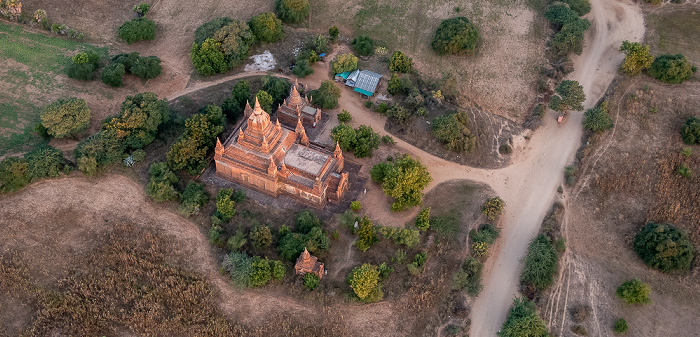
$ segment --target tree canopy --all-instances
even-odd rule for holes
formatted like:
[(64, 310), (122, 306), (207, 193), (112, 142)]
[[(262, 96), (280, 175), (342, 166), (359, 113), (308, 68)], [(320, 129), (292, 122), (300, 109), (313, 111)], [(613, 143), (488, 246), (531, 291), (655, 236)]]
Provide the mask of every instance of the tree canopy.
[(400, 51), (395, 51), (391, 57), (389, 61), (389, 69), (396, 72), (407, 73), (411, 71), (413, 66), (412, 59)]
[(448, 19), (442, 21), (438, 27), (431, 44), (433, 50), (440, 55), (449, 54), (460, 54), (465, 53), (470, 54), (474, 52), (480, 39), (480, 34), (478, 28), (465, 17), (456, 17)]
[(112, 130), (116, 132), (116, 136), (127, 148), (134, 149), (140, 149), (151, 143), (155, 138), (157, 132), (160, 125), (169, 119), (169, 107), (166, 99), (158, 100), (157, 95), (150, 92), (138, 94), (134, 96), (127, 96), (121, 107), (121, 111), (119, 115), (108, 120), (103, 126), (103, 130)]
[(648, 223), (637, 235), (634, 242), (634, 249), (637, 254), (649, 267), (663, 271), (668, 272), (675, 270), (689, 270), (694, 256), (694, 248), (692, 243), (686, 233), (669, 224), (664, 224)]
[(353, 49), (358, 55), (363, 56), (370, 56), (374, 54), (374, 40), (368, 36), (364, 35), (360, 35), (351, 40), (351, 45)]
[(587, 0), (562, 0), (562, 2), (566, 4), (580, 16), (583, 16), (590, 12), (591, 8), (591, 3)]
[(190, 57), (197, 72), (203, 75), (212, 75), (218, 73), (223, 73), (232, 68), (240, 64), (246, 59), (249, 54), (251, 45), (255, 42), (255, 36), (249, 26), (244, 22), (225, 17), (213, 20), (202, 25), (195, 32), (195, 40), (190, 53)]
[(654, 56), (649, 53), (649, 46), (636, 42), (623, 41), (623, 42), (619, 50), (625, 53), (625, 58), (621, 66), (621, 70), (626, 73), (632, 75), (636, 75), (649, 68), (654, 60)]
[(313, 90), (309, 95), (311, 100), (313, 104), (319, 106), (324, 109), (332, 109), (338, 106), (338, 100), (341, 95), (341, 90), (337, 87), (333, 81), (328, 80), (324, 80), (318, 90)]
[(558, 267), (558, 256), (554, 247), (551, 243), (548, 237), (544, 234), (540, 234), (530, 242), (525, 258), (524, 267), (520, 277), (521, 282), (533, 286), (540, 291), (544, 290), (552, 284)]
[[(432, 180), (427, 168), (418, 161), (406, 153), (392, 161), (372, 168), (372, 170), (376, 173), (372, 174), (372, 179), (380, 183), (385, 194), (394, 198), (394, 202), (391, 206), (391, 211), (400, 211), (413, 206), (418, 206), (422, 204), (423, 195), (422, 191)], [(378, 169), (382, 172), (376, 172)]]
[(337, 56), (335, 60), (331, 63), (332, 69), (334, 74), (337, 74), (348, 71), (353, 71), (358, 69), (357, 63), (359, 58), (350, 53), (346, 54), (341, 54)]
[(268, 13), (259, 14), (253, 17), (249, 23), (251, 29), (258, 41), (269, 43), (274, 42), (280, 39), (285, 35), (281, 24), (281, 20), (276, 17), (274, 13)]
[(129, 44), (144, 40), (153, 40), (155, 37), (155, 22), (144, 17), (140, 17), (126, 22), (121, 26), (119, 27), (118, 32), (119, 37), (124, 40)]
[(308, 0), (276, 0), (275, 4), (275, 8), (277, 12), (278, 17), (284, 22), (293, 24), (300, 23), (309, 16), (310, 8)]
[(686, 144), (700, 144), (700, 118), (694, 117), (690, 117), (685, 123), (681, 129), (681, 136), (683, 140)]
[(48, 134), (53, 137), (58, 138), (69, 137), (78, 134), (86, 129), (90, 123), (91, 111), (84, 99), (70, 98), (68, 99), (59, 99), (43, 108), (40, 115), (42, 124), (46, 129)]
[(468, 123), (468, 115), (464, 112), (453, 111), (434, 119), (431, 124), (433, 136), (439, 141), (443, 143), (446, 148), (451, 151), (460, 152), (470, 151), (475, 146), (476, 138), (467, 127)]
[(654, 60), (647, 72), (651, 76), (663, 82), (671, 84), (677, 84), (689, 79), (698, 68), (694, 66), (681, 54), (677, 54), (675, 55), (660, 55)]
[(545, 324), (541, 318), (537, 314), (535, 304), (523, 298), (515, 298), (513, 304), (510, 309), (508, 316), (501, 329), (497, 334), (500, 337), (546, 337), (550, 336), (548, 332)]
[(87, 51), (76, 54), (73, 58), (71, 62), (67, 69), (67, 73), (68, 77), (76, 79), (85, 80), (91, 80), (95, 78), (95, 71), (99, 68), (100, 64), (100, 56), (93, 51)]
[(361, 266), (354, 268), (348, 277), (348, 282), (350, 287), (358, 298), (363, 299), (369, 297), (372, 292), (377, 290), (378, 287), (381, 292), (381, 286), (379, 283), (379, 271), (377, 266), (366, 263)]
[(571, 80), (566, 80), (561, 82), (559, 86), (556, 89), (556, 95), (551, 96), (549, 107), (556, 111), (562, 112), (568, 110), (573, 110), (580, 111), (584, 109), (583, 104), (585, 100), (585, 94), (581, 85), (577, 81)]
[(609, 116), (606, 103), (598, 107), (586, 110), (583, 123), (584, 128), (594, 132), (601, 132), (609, 129), (613, 127), (614, 125), (611, 117)]
[(359, 158), (370, 157), (373, 155), (373, 150), (378, 148), (381, 140), (380, 136), (369, 126), (361, 125), (358, 129), (354, 129), (350, 126), (344, 123), (342, 123), (331, 130), (331, 137), (333, 141), (338, 142), (340, 147), (345, 151), (349, 151), (354, 153), (355, 157)]
[(650, 286), (642, 282), (638, 279), (633, 279), (623, 283), (618, 287), (616, 291), (616, 295), (623, 300), (628, 304), (647, 304), (651, 302), (649, 295), (651, 291)]

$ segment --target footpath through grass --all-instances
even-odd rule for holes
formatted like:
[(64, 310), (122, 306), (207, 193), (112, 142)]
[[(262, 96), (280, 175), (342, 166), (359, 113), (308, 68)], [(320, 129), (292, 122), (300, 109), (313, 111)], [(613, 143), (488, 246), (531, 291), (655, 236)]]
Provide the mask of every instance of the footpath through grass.
[(63, 69), (70, 61), (70, 57), (79, 51), (90, 49), (97, 51), (106, 56), (106, 48), (99, 49), (93, 46), (78, 41), (28, 32), (24, 27), (0, 22), (0, 64), (4, 65), (0, 70), (0, 156), (9, 153), (26, 151), (43, 140), (33, 131), (35, 124), (39, 122), (39, 114), (42, 106), (64, 94), (69, 94), (76, 91), (86, 91), (65, 84), (66, 80)]

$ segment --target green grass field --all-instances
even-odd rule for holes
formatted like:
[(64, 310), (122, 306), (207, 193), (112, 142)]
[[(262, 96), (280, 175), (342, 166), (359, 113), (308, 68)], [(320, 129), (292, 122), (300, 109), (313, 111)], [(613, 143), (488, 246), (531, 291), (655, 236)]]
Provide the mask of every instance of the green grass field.
[(70, 57), (79, 51), (89, 49), (95, 50), (104, 55), (106, 54), (106, 48), (100, 49), (82, 42), (28, 32), (23, 27), (0, 23), (0, 62), (8, 66), (0, 68), (0, 154), (25, 152), (43, 141), (33, 130), (38, 121), (41, 107), (57, 96), (73, 92), (84, 92), (84, 89), (73, 87), (64, 83), (66, 79), (62, 69), (70, 62)]

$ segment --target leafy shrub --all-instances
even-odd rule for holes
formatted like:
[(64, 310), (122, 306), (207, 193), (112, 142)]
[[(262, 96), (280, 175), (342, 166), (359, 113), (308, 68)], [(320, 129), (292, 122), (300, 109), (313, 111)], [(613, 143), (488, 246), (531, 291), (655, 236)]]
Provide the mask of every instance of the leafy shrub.
[(351, 115), (348, 111), (343, 109), (342, 112), (337, 115), (337, 118), (339, 122), (343, 123), (347, 123), (351, 121), (352, 120), (352, 116)]
[(583, 110), (583, 103), (585, 100), (585, 94), (581, 85), (577, 81), (571, 80), (563, 80), (555, 90), (556, 94), (551, 97), (549, 107), (556, 111), (562, 112), (568, 110), (574, 110), (579, 111)]
[(339, 30), (337, 26), (334, 26), (329, 29), (329, 35), (332, 42), (336, 41), (339, 35)]
[(415, 226), (419, 229), (423, 231), (427, 231), (430, 227), (430, 215), (431, 207), (428, 207), (422, 210), (421, 210), (417, 216), (415, 223)]
[(565, 167), (564, 173), (564, 177), (566, 185), (572, 186), (575, 184), (577, 175), (577, 170), (576, 166), (572, 165), (570, 165)]
[(239, 228), (234, 235), (230, 236), (226, 243), (228, 249), (233, 252), (242, 250), (245, 246), (248, 240), (243, 229)]
[(483, 224), (478, 229), (474, 229), (469, 232), (469, 237), (472, 243), (484, 243), (490, 245), (494, 243), (496, 239), (500, 236), (500, 232), (498, 228), (492, 225), (488, 224)]
[(407, 264), (407, 269), (411, 275), (417, 275), (421, 273), (422, 272), (422, 268), (427, 260), (427, 253), (423, 252), (420, 252), (415, 255), (412, 263), (408, 265)]
[(408, 90), (409, 89), (405, 86), (405, 82), (396, 73), (392, 73), (387, 85), (387, 92), (392, 95), (403, 95), (407, 94)]
[(149, 172), (150, 176), (146, 191), (147, 193), (154, 201), (159, 202), (167, 201), (177, 199), (179, 195), (174, 185), (178, 180), (177, 176), (169, 169), (166, 163), (162, 162), (158, 162), (151, 165)]
[(620, 318), (614, 323), (613, 328), (613, 332), (616, 334), (622, 334), (626, 333), (628, 329), (628, 325), (625, 319), (624, 318)]
[(248, 56), (255, 37), (249, 26), (246, 23), (228, 18), (219, 18), (206, 23), (198, 28), (195, 32), (195, 40), (190, 53), (190, 57), (197, 72), (203, 75), (212, 75), (218, 73), (223, 73), (232, 68), (242, 63)]
[(213, 37), (215, 33), (221, 29), (234, 21), (231, 17), (221, 17), (212, 20), (203, 24), (196, 29), (194, 35), (194, 43), (200, 45), (206, 40)]
[(334, 74), (338, 74), (343, 72), (356, 70), (359, 67), (357, 66), (358, 58), (350, 53), (346, 54), (341, 54), (337, 56), (335, 60), (331, 62), (332, 70)]
[(51, 136), (57, 138), (69, 137), (80, 133), (88, 127), (91, 116), (91, 111), (84, 99), (70, 98), (68, 99), (59, 99), (43, 108), (40, 115), (41, 121), (41, 125), (46, 128), (46, 132)]
[(140, 17), (145, 16), (150, 9), (151, 7), (151, 5), (146, 3), (142, 3), (138, 4), (133, 7), (133, 11)]
[(444, 144), (445, 148), (451, 151), (459, 152), (470, 151), (475, 146), (476, 138), (467, 127), (468, 123), (468, 115), (464, 112), (460, 112), (454, 111), (436, 118), (432, 122), (432, 134), (436, 139)]
[(674, 55), (660, 55), (654, 60), (647, 72), (651, 76), (663, 82), (671, 84), (677, 84), (689, 79), (697, 69), (695, 66), (691, 65), (684, 55), (680, 54)]
[(253, 17), (249, 23), (251, 29), (257, 40), (268, 43), (277, 41), (285, 35), (280, 20), (272, 13), (262, 13)]
[(302, 60), (298, 60), (293, 70), (292, 71), (293, 74), (300, 78), (303, 78), (309, 75), (314, 73), (314, 71), (308, 59), (300, 59)]
[(381, 227), (378, 232), (385, 238), (392, 240), (395, 244), (407, 246), (405, 247), (409, 248), (415, 246), (420, 240), (420, 232), (415, 229), (402, 228), (390, 227)]
[(27, 164), (26, 169), (26, 176), (31, 182), (45, 177), (58, 177), (63, 169), (65, 161), (60, 150), (46, 145), (37, 148), (24, 155)]
[(395, 199), (391, 206), (391, 211), (400, 211), (406, 208), (422, 204), (423, 190), (432, 180), (427, 168), (418, 161), (406, 153), (391, 163), (384, 163), (376, 169), (373, 167), (370, 173), (373, 180), (380, 183), (385, 194)]
[(253, 258), (244, 253), (232, 252), (223, 260), (222, 267), (228, 272), (234, 286), (241, 287), (250, 287), (252, 283), (251, 277), (254, 271)]
[(392, 137), (388, 135), (385, 135), (381, 137), (381, 142), (386, 145), (392, 145), (396, 144), (396, 141)]
[(308, 0), (276, 0), (275, 4), (275, 8), (278, 16), (283, 22), (293, 24), (300, 23), (309, 16), (310, 9)]
[(591, 8), (590, 2), (587, 0), (563, 0), (562, 2), (569, 5), (569, 9), (570, 8), (575, 11), (577, 15), (582, 16), (583, 16), (590, 12)]
[(280, 235), (279, 246), (280, 254), (285, 260), (294, 261), (303, 251), (306, 247), (309, 252), (313, 254), (322, 252), (328, 249), (329, 245), (329, 239), (322, 231), (320, 221), (316, 215), (308, 211), (302, 211), (297, 215), (295, 230), (294, 232), (290, 232), (280, 229)]
[(26, 159), (17, 157), (7, 157), (0, 162), (0, 190), (4, 193), (17, 191), (30, 183), (30, 179), (27, 174), (28, 164)]
[(318, 90), (313, 90), (310, 94), (312, 101), (315, 105), (319, 106), (324, 109), (332, 109), (338, 106), (338, 99), (341, 95), (341, 91), (340, 88), (336, 87), (333, 81), (324, 80)]
[(633, 279), (625, 282), (617, 288), (616, 295), (623, 300), (628, 304), (647, 304), (651, 302), (649, 295), (651, 290), (649, 286), (637, 279)]
[(236, 211), (235, 206), (236, 202), (232, 200), (233, 191), (232, 187), (227, 189), (219, 189), (217, 193), (216, 202), (216, 209), (215, 216), (222, 220), (223, 222), (227, 222), (231, 220), (235, 214)]
[(374, 51), (374, 41), (368, 36), (364, 35), (360, 35), (351, 40), (351, 45), (353, 49), (358, 55), (363, 56), (369, 56), (373, 55)]
[(620, 48), (620, 51), (625, 53), (625, 58), (621, 66), (621, 70), (626, 73), (632, 75), (636, 75), (649, 68), (654, 60), (654, 56), (649, 53), (649, 46), (636, 42), (631, 42), (624, 40)]
[(491, 220), (495, 220), (502, 212), (505, 205), (504, 201), (498, 197), (492, 197), (487, 200), (482, 207), (482, 212), (487, 219)]
[(184, 136), (179, 138), (171, 147), (168, 151), (166, 155), (167, 160), (173, 169), (178, 170), (183, 170), (193, 175), (197, 174), (206, 167), (206, 160), (207, 148), (199, 140), (189, 137)]
[(151, 79), (155, 78), (161, 74), (162, 70), (161, 61), (158, 57), (154, 56), (150, 56), (148, 57), (140, 57), (135, 60), (128, 70), (132, 74), (143, 79)]
[(155, 22), (151, 20), (141, 17), (126, 22), (121, 26), (119, 27), (118, 34), (120, 38), (124, 40), (129, 44), (144, 40), (151, 40), (155, 39)]
[(548, 237), (544, 234), (540, 234), (530, 242), (525, 258), (524, 267), (520, 277), (522, 283), (533, 286), (540, 291), (544, 290), (553, 283), (553, 279), (558, 267), (558, 256)]
[(222, 112), (227, 116), (230, 121), (235, 121), (243, 115), (243, 111), (248, 100), (250, 96), (250, 87), (248, 81), (239, 81), (233, 87), (231, 96), (225, 99), (221, 106)]
[(200, 110), (200, 113), (194, 115), (185, 121), (185, 132), (171, 148), (168, 152), (166, 156), (171, 167), (176, 170), (184, 170), (191, 174), (197, 174), (206, 167), (206, 152), (215, 145), (216, 136), (223, 131), (225, 121), (221, 109), (217, 106), (209, 105)]
[(126, 72), (123, 64), (117, 63), (111, 63), (103, 69), (101, 76), (102, 82), (112, 87), (121, 87), (123, 83), (123, 78)]
[(251, 230), (250, 237), (255, 247), (259, 248), (263, 247), (267, 247), (271, 245), (273, 240), (271, 231), (268, 226), (257, 226)]
[(270, 263), (272, 270), (272, 278), (276, 280), (281, 281), (283, 280), (286, 273), (285, 267), (284, 266), (282, 262), (277, 260), (271, 260)]
[(689, 179), (692, 175), (693, 171), (685, 164), (687, 163), (681, 163), (678, 167), (676, 171), (678, 174), (685, 178)]
[(409, 109), (399, 104), (395, 104), (387, 113), (390, 119), (398, 124), (406, 124), (410, 120), (414, 113)]
[(257, 257), (254, 257), (252, 262), (253, 270), (250, 276), (250, 283), (252, 287), (260, 287), (265, 285), (269, 282), (272, 277), (272, 267), (270, 259)]
[(158, 100), (157, 95), (153, 93), (147, 92), (138, 94), (134, 96), (127, 96), (125, 100), (122, 104), (119, 116), (107, 120), (103, 127), (104, 130), (111, 130), (115, 131), (118, 138), (123, 143), (125, 147), (132, 149), (140, 149), (151, 143), (154, 139), (160, 125), (169, 119), (169, 107), (166, 99)]
[(634, 249), (638, 256), (650, 267), (666, 272), (674, 270), (688, 270), (694, 257), (694, 247), (687, 234), (670, 224), (664, 224), (648, 223), (637, 235), (634, 242)]
[(350, 205), (351, 210), (355, 211), (359, 211), (362, 207), (361, 203), (358, 201), (352, 201)]
[(121, 160), (124, 150), (124, 144), (118, 139), (116, 130), (105, 130), (92, 135), (79, 143), (75, 151), (75, 157), (80, 171), (89, 176), (95, 175), (98, 169), (112, 164)]
[(544, 323), (541, 318), (537, 315), (535, 304), (523, 298), (515, 298), (513, 304), (510, 309), (508, 316), (502, 327), (497, 334), (500, 337), (521, 337), (525, 336), (540, 337), (546, 337), (550, 336)]
[(395, 51), (391, 57), (389, 61), (389, 69), (396, 72), (407, 73), (411, 71), (413, 66), (412, 59), (400, 51)]
[(308, 288), (309, 290), (313, 290), (319, 286), (320, 280), (318, 276), (316, 274), (312, 273), (305, 273), (303, 277), (303, 282), (304, 286)]
[(694, 117), (690, 117), (685, 123), (681, 129), (681, 136), (685, 144), (700, 144), (700, 118)]
[(453, 289), (464, 290), (472, 297), (477, 297), (482, 288), (481, 276), (483, 265), (478, 259), (471, 257), (467, 257), (460, 268), (455, 275), (453, 279), (452, 286)]
[(181, 196), (181, 204), (177, 211), (185, 217), (188, 217), (194, 214), (199, 213), (201, 207), (205, 205), (209, 200), (209, 196), (205, 189), (203, 184), (194, 182), (187, 183), (187, 185)]
[(96, 77), (95, 72), (99, 68), (100, 64), (100, 56), (93, 51), (87, 51), (79, 53), (73, 57), (71, 62), (67, 69), (67, 73), (68, 77), (75, 79), (86, 80), (92, 80)]
[(273, 107), (277, 105), (282, 103), (283, 101), (288, 95), (291, 89), (291, 83), (286, 79), (269, 75), (261, 77), (262, 90), (263, 90), (270, 94), (273, 100)]
[(595, 108), (589, 109), (585, 112), (583, 124), (584, 128), (591, 131), (596, 132), (601, 132), (612, 128), (614, 125), (611, 117), (609, 116), (607, 108), (607, 104), (603, 104), (603, 105)]
[(379, 271), (377, 266), (366, 263), (359, 267), (354, 268), (348, 276), (348, 282), (355, 295), (361, 300), (377, 296), (370, 296), (373, 292), (377, 292), (381, 293), (381, 284), (379, 281)]
[(359, 228), (357, 231), (358, 239), (355, 243), (356, 247), (361, 251), (366, 251), (379, 240), (376, 235), (376, 230), (372, 221), (366, 216), (359, 221)]
[(478, 28), (465, 17), (457, 17), (448, 19), (442, 21), (438, 27), (431, 43), (432, 49), (437, 53), (441, 55), (450, 54), (461, 54), (465, 53), (470, 54), (474, 52), (480, 39), (480, 34)]

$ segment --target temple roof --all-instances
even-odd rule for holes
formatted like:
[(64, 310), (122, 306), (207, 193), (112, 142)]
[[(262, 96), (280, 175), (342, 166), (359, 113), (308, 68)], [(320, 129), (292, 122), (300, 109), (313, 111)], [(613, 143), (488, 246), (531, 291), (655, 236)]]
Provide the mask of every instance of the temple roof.
[(284, 159), (286, 166), (295, 168), (301, 171), (317, 176), (320, 174), (323, 167), (330, 157), (329, 155), (299, 144), (294, 144), (287, 152)]

